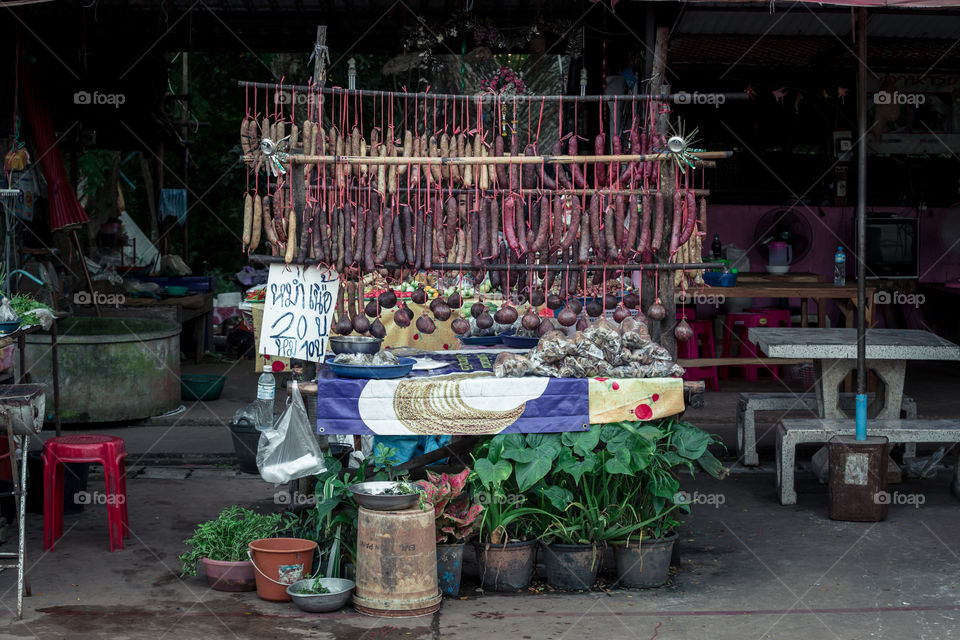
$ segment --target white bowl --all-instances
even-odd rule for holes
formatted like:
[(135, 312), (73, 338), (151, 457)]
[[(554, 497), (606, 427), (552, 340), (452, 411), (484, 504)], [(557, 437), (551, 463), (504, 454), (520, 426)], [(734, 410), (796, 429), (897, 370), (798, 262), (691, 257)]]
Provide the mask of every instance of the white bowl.
[(765, 268), (768, 273), (775, 275), (784, 275), (789, 272), (790, 266), (788, 265), (783, 266), (779, 266), (767, 265)]

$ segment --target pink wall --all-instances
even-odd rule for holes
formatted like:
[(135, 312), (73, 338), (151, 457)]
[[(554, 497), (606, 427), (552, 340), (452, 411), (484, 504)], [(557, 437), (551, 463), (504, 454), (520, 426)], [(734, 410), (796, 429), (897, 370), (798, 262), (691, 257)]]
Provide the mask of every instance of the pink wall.
[[(852, 207), (824, 207), (820, 208), (825, 215), (821, 218), (816, 207), (798, 207), (798, 211), (808, 216), (813, 234), (813, 246), (803, 259), (791, 266), (793, 271), (819, 273), (824, 279), (832, 279), (833, 256), (838, 245), (845, 244), (848, 255), (848, 277), (853, 277), (855, 266), (851, 258), (856, 210)], [(943, 282), (960, 278), (960, 255), (946, 255), (947, 247), (940, 241), (940, 223), (946, 208), (929, 209), (920, 219), (920, 264), (921, 282)], [(756, 224), (763, 215), (778, 206), (711, 205), (708, 210), (708, 236), (704, 243), (707, 252), (714, 233), (719, 233), (723, 245), (732, 243), (741, 248), (750, 248), (753, 244)], [(752, 271), (763, 271), (765, 262), (754, 247), (748, 254)], [(890, 212), (907, 217), (916, 216), (916, 211), (877, 206), (876, 211)]]

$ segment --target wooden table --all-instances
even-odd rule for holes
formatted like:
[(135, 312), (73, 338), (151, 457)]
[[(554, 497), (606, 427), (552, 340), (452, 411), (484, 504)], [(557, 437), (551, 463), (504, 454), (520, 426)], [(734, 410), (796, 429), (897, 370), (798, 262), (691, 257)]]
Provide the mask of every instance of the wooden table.
[[(840, 409), (838, 388), (841, 382), (857, 365), (857, 330), (848, 328), (749, 328), (747, 338), (768, 356), (778, 358), (801, 358), (814, 361), (819, 417), (824, 418), (846, 418)], [(868, 329), (866, 337), (866, 351), (867, 367), (884, 383), (883, 406), (875, 419), (899, 419), (906, 365), (906, 360), (960, 360), (960, 347), (928, 331), (895, 329)]]
[[(740, 284), (738, 279), (738, 285), (731, 287), (711, 287), (697, 291), (704, 295), (721, 295), (727, 298), (799, 298), (801, 302), (801, 327), (808, 327), (808, 300), (817, 301), (818, 327), (825, 327), (825, 300), (833, 300), (844, 314), (846, 327), (854, 327), (856, 322), (857, 296), (857, 286), (855, 282), (849, 282), (843, 286), (836, 286), (831, 283), (815, 282), (785, 282), (777, 280), (758, 281), (751, 283)], [(868, 327), (872, 324), (875, 286), (868, 284), (866, 288), (866, 303), (865, 312)]]
[(818, 283), (822, 282), (822, 277), (818, 274), (806, 272), (789, 272), (783, 275), (776, 275), (764, 272), (738, 272), (737, 281), (739, 285), (763, 283), (773, 282), (778, 284), (803, 282), (810, 283)]

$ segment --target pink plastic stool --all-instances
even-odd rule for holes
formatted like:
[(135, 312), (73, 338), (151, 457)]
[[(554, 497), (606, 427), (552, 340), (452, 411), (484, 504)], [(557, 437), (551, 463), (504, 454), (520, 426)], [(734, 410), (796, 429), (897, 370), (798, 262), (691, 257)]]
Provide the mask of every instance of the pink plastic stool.
[(760, 313), (766, 316), (770, 322), (769, 326), (778, 327), (791, 327), (791, 315), (789, 309), (771, 308), (755, 308), (747, 310), (752, 313)]
[[(735, 342), (738, 346), (736, 357), (751, 358), (760, 357), (756, 346), (748, 340), (748, 328), (773, 326), (764, 313), (731, 313), (727, 315), (723, 331), (722, 357), (734, 357), (732, 347)], [(757, 381), (759, 370), (768, 368), (760, 365), (729, 365), (720, 368), (720, 376), (723, 380), (728, 378), (730, 366), (743, 366), (746, 381)], [(777, 367), (770, 367), (769, 369), (775, 380), (779, 379)]]
[[(693, 332), (692, 338), (685, 342), (677, 342), (678, 358), (692, 359), (699, 358), (715, 358), (716, 354), (712, 322), (707, 320), (695, 320), (689, 323)], [(715, 390), (719, 390), (718, 368), (714, 366), (708, 367), (691, 367), (686, 369), (683, 379), (691, 381), (698, 380), (704, 380)]]
[(129, 537), (128, 517), (126, 499), (125, 462), (126, 453), (123, 440), (118, 437), (88, 434), (78, 434), (51, 438), (44, 443), (42, 456), (44, 464), (44, 549), (53, 551), (56, 540), (63, 535), (63, 464), (77, 462), (98, 463), (103, 466), (105, 478), (105, 501), (107, 505), (111, 552), (117, 547), (123, 550), (123, 537)]

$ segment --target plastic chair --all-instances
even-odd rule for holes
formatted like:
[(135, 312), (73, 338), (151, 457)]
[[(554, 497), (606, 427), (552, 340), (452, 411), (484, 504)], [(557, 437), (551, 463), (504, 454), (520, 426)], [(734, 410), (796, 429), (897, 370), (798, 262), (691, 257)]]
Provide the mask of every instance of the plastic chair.
[[(760, 356), (755, 345), (748, 340), (748, 328), (775, 326), (764, 313), (756, 312), (745, 312), (743, 313), (731, 313), (727, 315), (723, 331), (722, 357), (729, 357), (755, 358)], [(728, 379), (730, 366), (742, 366), (744, 370), (744, 376), (747, 381), (757, 381), (759, 370), (767, 368), (760, 365), (729, 365), (720, 368), (720, 378)], [(779, 374), (776, 366), (769, 367), (775, 381), (779, 379)], [(732, 348), (735, 343), (738, 347), (736, 356)]]
[(105, 478), (105, 500), (107, 507), (111, 552), (117, 547), (123, 550), (123, 537), (129, 537), (126, 491), (125, 458), (127, 454), (121, 438), (111, 436), (87, 434), (79, 434), (51, 438), (44, 443), (42, 456), (44, 463), (44, 550), (53, 550), (55, 542), (63, 534), (63, 464), (77, 462), (98, 463), (103, 466)]
[[(708, 320), (695, 320), (689, 323), (693, 333), (691, 339), (685, 342), (677, 342), (678, 358), (692, 359), (699, 358), (715, 358), (716, 354), (712, 322)], [(683, 379), (691, 381), (698, 380), (705, 380), (712, 389), (719, 391), (718, 367), (713, 366), (707, 367), (691, 367), (686, 369)]]

